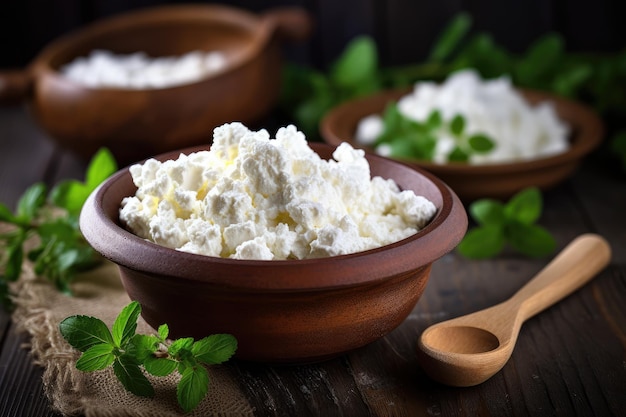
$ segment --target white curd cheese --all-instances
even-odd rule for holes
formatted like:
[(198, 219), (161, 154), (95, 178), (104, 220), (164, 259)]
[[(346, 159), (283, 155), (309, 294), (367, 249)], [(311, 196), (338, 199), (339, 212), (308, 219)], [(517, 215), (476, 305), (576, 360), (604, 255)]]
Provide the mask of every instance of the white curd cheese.
[[(517, 161), (549, 156), (566, 151), (569, 146), (568, 138), (569, 127), (559, 119), (551, 102), (545, 102), (532, 106), (516, 91), (507, 76), (491, 80), (482, 80), (479, 74), (473, 70), (463, 70), (452, 74), (441, 84), (430, 82), (418, 82), (411, 93), (404, 96), (397, 103), (399, 112), (408, 118), (421, 122), (426, 120), (434, 110), (439, 110), (443, 120), (449, 122), (458, 114), (465, 118), (465, 131), (467, 135), (478, 134), (485, 134), (496, 143), (494, 149), (486, 153), (475, 153), (470, 155), (469, 164), (478, 164)], [(383, 130), (382, 117), (371, 114), (360, 121), (355, 136), (357, 142), (366, 145), (372, 145)], [(443, 130), (439, 132), (433, 161), (437, 163), (447, 163), (449, 154), (455, 147), (455, 140)], [(383, 143), (377, 149), (377, 153), (388, 156), (389, 152), (389, 145)]]
[(111, 87), (129, 89), (150, 89), (170, 87), (194, 82), (220, 70), (225, 66), (226, 60), (222, 52), (216, 51), (207, 52), (199, 51), (193, 51), (180, 56), (157, 57), (153, 58), (142, 52), (130, 54), (118, 54), (105, 50), (92, 50), (88, 56), (77, 58), (61, 68), (60, 72), (68, 78), (85, 85), (96, 88)]
[(401, 191), (393, 180), (371, 176), (369, 164), (362, 152), (344, 142), (335, 149), (332, 160), (325, 161), (309, 147), (303, 134), (291, 125), (278, 130), (275, 138), (271, 138), (266, 130), (251, 131), (240, 123), (229, 123), (215, 129), (213, 144), (209, 151), (201, 151), (162, 162), (152, 159), (129, 167), (138, 192), (122, 201), (120, 219), (128, 229), (139, 236), (165, 246), (196, 254), (243, 259), (273, 260), (314, 258), (353, 253), (389, 244), (415, 234), (431, 220), (437, 210), (433, 203), (411, 191)]

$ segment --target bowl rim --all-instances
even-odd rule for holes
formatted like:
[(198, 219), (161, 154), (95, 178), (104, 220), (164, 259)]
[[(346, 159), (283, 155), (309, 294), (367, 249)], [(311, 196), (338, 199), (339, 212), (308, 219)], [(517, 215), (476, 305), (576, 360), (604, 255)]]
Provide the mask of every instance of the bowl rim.
[[(553, 103), (558, 116), (570, 126), (570, 147), (564, 152), (550, 156), (512, 162), (504, 162), (473, 165), (461, 162), (448, 162), (444, 164), (438, 164), (430, 161), (413, 158), (392, 158), (396, 160), (415, 165), (429, 171), (444, 175), (454, 173), (468, 175), (511, 174), (539, 170), (557, 165), (564, 165), (580, 159), (589, 153), (600, 145), (604, 132), (604, 125), (598, 115), (588, 106), (578, 101), (572, 100), (553, 93), (532, 89), (515, 87), (515, 89), (528, 101), (534, 104), (549, 101)], [(348, 119), (352, 125), (353, 117), (346, 117), (352, 114), (352, 108), (359, 108), (370, 109), (380, 101), (387, 103), (395, 101), (414, 90), (415, 86), (401, 88), (385, 89), (371, 95), (350, 100), (339, 105), (327, 112), (320, 122), (320, 133), (325, 142), (336, 146), (341, 142), (346, 141), (368, 152), (375, 153), (372, 148), (356, 143), (353, 130), (349, 138), (343, 138), (337, 130), (338, 121)], [(360, 119), (374, 113), (361, 114), (354, 122), (354, 128)], [(568, 117), (563, 119), (563, 109), (567, 109)]]
[[(165, 279), (169, 276), (174, 276), (178, 279), (253, 291), (318, 291), (324, 289), (349, 287), (366, 284), (375, 284), (406, 273), (408, 270), (425, 267), (455, 248), (467, 231), (468, 221), (464, 206), (454, 192), (443, 182), (434, 175), (416, 167), (387, 158), (366, 153), (366, 159), (396, 165), (423, 177), (437, 188), (442, 200), (434, 219), (417, 233), (399, 241), (377, 248), (355, 253), (323, 258), (296, 260), (243, 260), (215, 257), (184, 252), (156, 244), (133, 234), (108, 216), (103, 207), (103, 203), (113, 188), (121, 181), (131, 181), (128, 167), (121, 169), (106, 180), (90, 194), (81, 211), (79, 222), (81, 231), (90, 245), (105, 258), (122, 267), (152, 275), (157, 279)], [(315, 282), (303, 281), (294, 278), (303, 267), (314, 266), (320, 273)], [(339, 266), (353, 269), (355, 273), (339, 282), (324, 271), (330, 271)], [(158, 155), (154, 158), (169, 159), (183, 153), (188, 153), (208, 149), (208, 145), (191, 147)], [(317, 153), (321, 149), (331, 150), (336, 147), (322, 143), (308, 143)], [(166, 262), (173, 254), (188, 267), (182, 272), (177, 264)], [(271, 265), (274, 276), (269, 279), (266, 274), (256, 275), (255, 270), (266, 268)], [(415, 255), (415, 251), (427, 246), (429, 255), (426, 259)], [(153, 262), (146, 262), (144, 258), (136, 255), (146, 250)], [(235, 268), (242, 276), (233, 276), (225, 271)], [(362, 261), (364, 257), (376, 259), (364, 266)], [(372, 263), (385, 273), (371, 271)], [(208, 273), (216, 274), (211, 279), (205, 278)], [(116, 203), (118, 208), (121, 200)]]

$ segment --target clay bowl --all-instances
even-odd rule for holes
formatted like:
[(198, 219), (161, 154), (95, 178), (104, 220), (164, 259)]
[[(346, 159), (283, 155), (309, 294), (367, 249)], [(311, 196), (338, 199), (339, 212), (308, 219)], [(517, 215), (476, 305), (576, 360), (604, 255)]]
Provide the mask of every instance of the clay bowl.
[[(534, 104), (548, 100), (552, 102), (559, 117), (570, 126), (571, 134), (570, 138), (571, 148), (566, 152), (558, 155), (519, 162), (482, 165), (471, 165), (464, 163), (454, 163), (438, 164), (427, 161), (412, 159), (404, 159), (403, 161), (420, 167), (436, 175), (452, 188), (465, 203), (481, 198), (506, 199), (526, 187), (535, 186), (545, 191), (561, 183), (575, 171), (585, 156), (597, 147), (601, 142), (603, 134), (603, 124), (595, 112), (583, 104), (544, 92), (525, 90), (519, 90), (529, 103)], [(345, 141), (371, 152), (372, 149), (358, 143), (353, 138), (360, 119), (372, 114), (381, 114), (388, 104), (409, 93), (410, 89), (383, 91), (374, 95), (349, 101), (330, 110), (320, 123), (321, 135), (327, 143), (335, 145)]]
[[(230, 7), (217, 5), (167, 5), (129, 12), (96, 22), (49, 44), (25, 70), (0, 72), (0, 101), (26, 101), (39, 124), (58, 144), (87, 159), (102, 146), (108, 147), (122, 165), (164, 152), (209, 142), (214, 127), (235, 120), (253, 125), (269, 112), (277, 101), (281, 79), (282, 57), (281, 44), (285, 41), (306, 39), (312, 25), (304, 10), (293, 8), (277, 9), (258, 15)], [(227, 63), (221, 70), (199, 81), (181, 86), (147, 90), (134, 90), (115, 88), (90, 88), (64, 77), (59, 71), (62, 66), (81, 56), (87, 56), (93, 49), (105, 49), (121, 55), (142, 51), (153, 57), (178, 56), (195, 50), (222, 51)]]
[[(131, 299), (140, 301), (143, 318), (154, 327), (167, 322), (173, 337), (190, 336), (200, 338), (215, 333), (232, 333), (239, 341), (237, 357), (244, 360), (278, 363), (301, 363), (321, 361), (363, 346), (384, 336), (398, 326), (411, 312), (425, 288), (433, 262), (452, 250), (464, 236), (467, 226), (467, 216), (459, 199), (448, 187), (433, 175), (389, 159), (372, 155), (368, 157), (373, 174), (394, 179), (402, 189), (411, 189), (433, 201), (439, 210), (432, 222), (415, 235), (393, 244), (359, 253), (311, 260), (260, 261), (226, 259), (181, 252), (154, 244), (125, 230), (117, 219), (122, 197), (134, 195), (136, 188), (127, 169), (123, 169), (104, 182), (88, 199), (81, 214), (80, 227), (87, 241), (102, 255), (118, 265), (123, 284)], [(324, 158), (330, 158), (334, 147), (319, 142), (310, 146)], [(162, 160), (177, 158), (179, 151), (157, 157)], [(197, 147), (182, 151), (186, 153), (202, 149)]]

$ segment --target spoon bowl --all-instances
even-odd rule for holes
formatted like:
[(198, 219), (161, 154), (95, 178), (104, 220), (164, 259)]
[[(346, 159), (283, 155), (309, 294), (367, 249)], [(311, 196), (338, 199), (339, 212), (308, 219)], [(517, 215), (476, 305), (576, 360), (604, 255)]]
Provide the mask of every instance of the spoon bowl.
[(519, 332), (524, 321), (564, 298), (585, 284), (609, 263), (611, 255), (610, 245), (602, 237), (592, 234), (585, 234), (575, 239), (551, 262), (530, 281), (509, 299), (495, 306), (470, 314), (436, 324), (426, 329), (422, 334), (418, 342), (418, 362), (431, 378), (447, 385), (462, 387), (477, 385), (485, 381), (502, 369), (512, 354)]

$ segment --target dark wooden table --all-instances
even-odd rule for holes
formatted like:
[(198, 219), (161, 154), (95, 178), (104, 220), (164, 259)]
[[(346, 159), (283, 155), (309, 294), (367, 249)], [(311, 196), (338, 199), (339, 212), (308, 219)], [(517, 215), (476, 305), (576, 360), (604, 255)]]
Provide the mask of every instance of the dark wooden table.
[[(544, 194), (545, 209), (540, 221), (557, 239), (560, 250), (577, 235), (587, 232), (599, 233), (608, 239), (613, 249), (613, 261), (595, 280), (558, 304), (525, 323), (512, 357), (502, 371), (482, 385), (470, 388), (451, 388), (432, 382), (416, 364), (415, 346), (419, 334), (430, 324), (490, 306), (509, 297), (546, 264), (547, 260), (532, 260), (508, 253), (491, 260), (469, 261), (453, 253), (436, 262), (426, 292), (412, 313), (400, 327), (383, 339), (340, 358), (316, 365), (293, 367), (274, 367), (230, 362), (239, 376), (240, 388), (260, 416), (583, 416), (626, 416), (626, 237), (626, 175), (606, 151), (600, 150), (591, 156), (573, 178)], [(84, 163), (57, 149), (21, 106), (0, 108), (0, 201), (13, 206), (26, 187), (39, 180), (51, 184), (63, 178), (82, 178)], [(43, 393), (41, 382), (42, 370), (35, 365), (22, 345), (28, 338), (17, 333), (8, 313), (3, 310), (0, 314), (0, 416), (56, 416)]]

